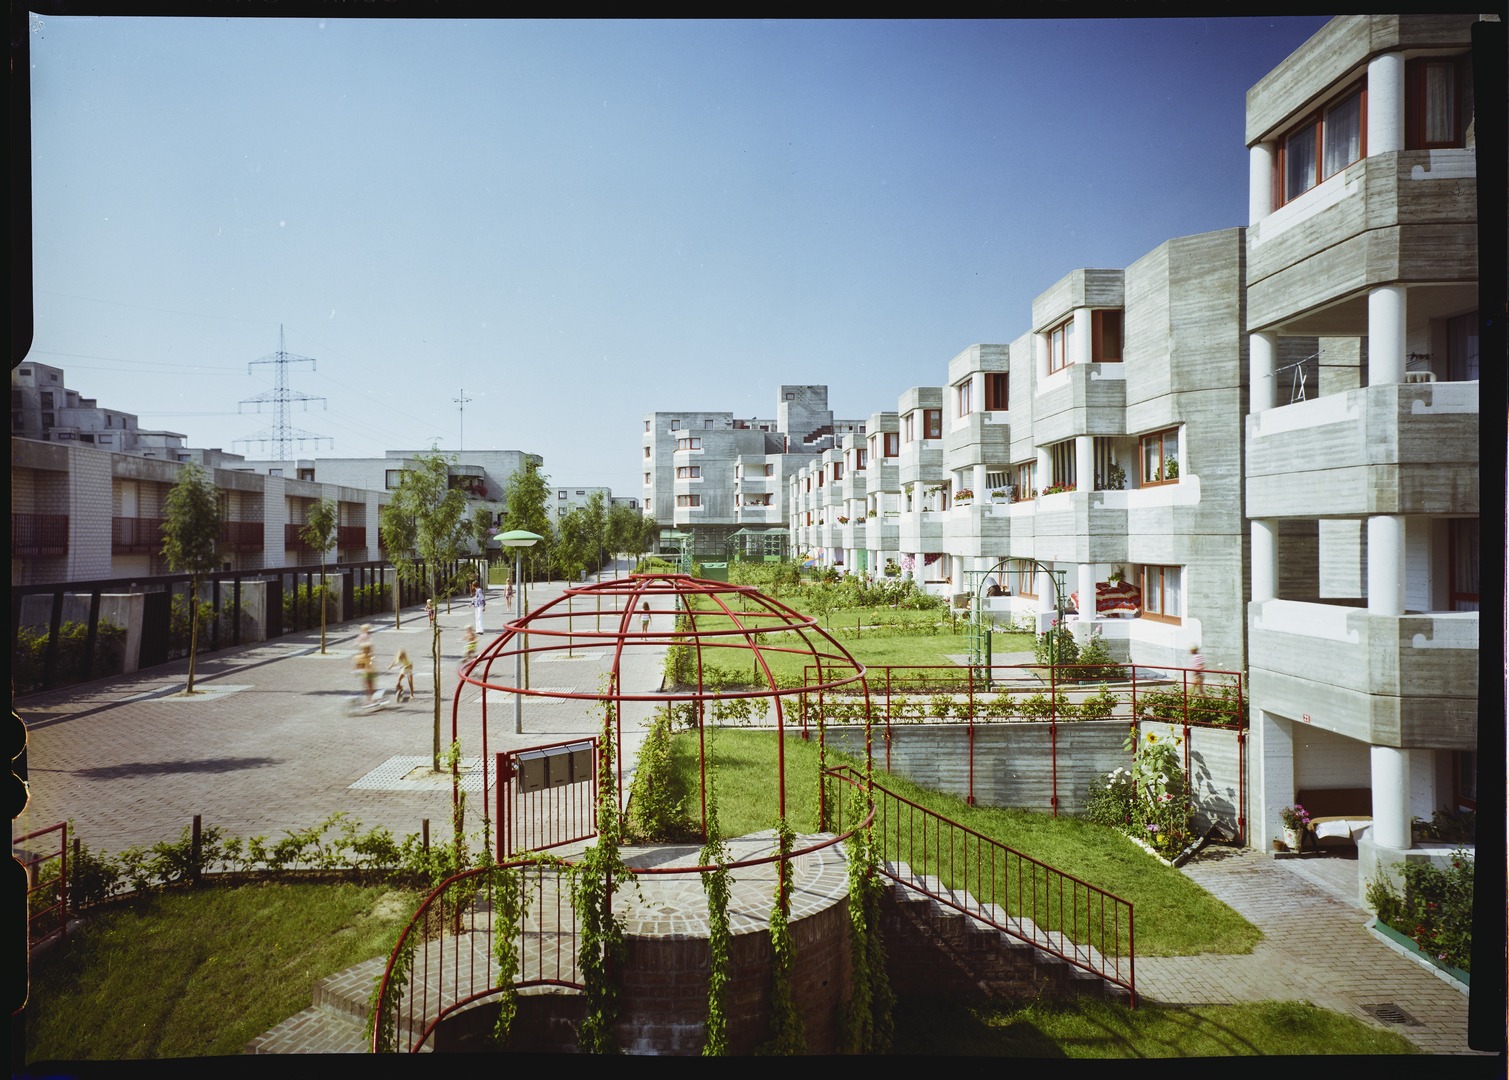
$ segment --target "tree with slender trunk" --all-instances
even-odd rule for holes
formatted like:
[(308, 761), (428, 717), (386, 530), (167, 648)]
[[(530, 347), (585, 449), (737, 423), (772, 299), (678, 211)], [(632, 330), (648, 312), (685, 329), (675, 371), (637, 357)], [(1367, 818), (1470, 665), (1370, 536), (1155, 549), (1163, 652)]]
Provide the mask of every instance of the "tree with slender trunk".
[[(546, 508), (549, 492), (546, 477), (539, 472), (539, 463), (526, 460), (523, 466), (512, 474), (507, 482), (505, 499), (507, 510), (502, 526), (503, 531), (521, 530), (534, 533), (544, 539), (529, 550), (526, 557), (532, 562), (545, 557), (548, 565), (555, 531)], [(515, 582), (515, 587), (522, 588), (522, 582)]]
[(213, 571), (218, 567), (221, 516), (218, 492), (212, 480), (202, 467), (192, 463), (184, 465), (166, 500), (166, 518), (162, 530), (163, 539), (162, 556), (171, 572), (191, 574), (188, 602), (190, 623), (189, 662), (186, 693), (193, 695), (199, 619), (199, 590), (202, 576)]
[(334, 500), (325, 497), (307, 511), (304, 525), (300, 533), (301, 539), (308, 545), (319, 552), (321, 573), (319, 590), (321, 622), (320, 627), (320, 655), (326, 655), (328, 592), (326, 581), (326, 556), (336, 537), (339, 523), (339, 509)]
[[(381, 515), (380, 528), (386, 548), (395, 554), (395, 568), (402, 579), (424, 583), (432, 600), (439, 595), (442, 568), (458, 557), (466, 506), (464, 493), (450, 484), (450, 468), (455, 462), (435, 452), (413, 458), (400, 473), (399, 485)], [(441, 647), (439, 620), (432, 627), (433, 717), (432, 769), (439, 772), (441, 755)]]

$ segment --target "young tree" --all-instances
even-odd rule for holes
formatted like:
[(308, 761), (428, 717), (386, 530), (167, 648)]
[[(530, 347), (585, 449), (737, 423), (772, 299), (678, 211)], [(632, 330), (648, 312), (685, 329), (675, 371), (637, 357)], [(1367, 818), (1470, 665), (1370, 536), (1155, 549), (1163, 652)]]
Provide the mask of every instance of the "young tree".
[[(438, 597), (443, 566), (456, 558), (466, 506), (464, 493), (449, 484), (449, 472), (452, 461), (437, 453), (417, 456), (401, 473), (399, 485), (381, 516), (380, 530), (387, 549), (395, 554), (395, 564), (401, 579), (425, 583), (431, 598)], [(441, 715), (440, 630), (438, 620), (432, 630), (433, 718), (432, 767), (439, 772), (441, 753)]]
[(300, 534), (303, 541), (319, 553), (321, 570), (319, 587), (321, 623), (320, 651), (322, 655), (326, 654), (326, 640), (328, 593), (326, 582), (326, 556), (336, 537), (339, 523), (338, 507), (334, 500), (325, 497), (306, 513), (305, 524)]
[(600, 572), (604, 559), (604, 550), (607, 546), (609, 537), (607, 505), (602, 491), (594, 491), (581, 509), (582, 519), (582, 527), (588, 548), (588, 553), (596, 571)]
[(592, 550), (593, 540), (586, 514), (581, 508), (577, 508), (560, 520), (557, 537), (551, 551), (552, 561), (557, 570), (567, 582), (575, 581), (581, 574)]
[(475, 543), (478, 551), (483, 560), (489, 560), (489, 543), (495, 531), (495, 513), (489, 506), (480, 506), (475, 508), (470, 523), (470, 537)]
[(166, 518), (162, 531), (163, 539), (162, 556), (171, 572), (191, 574), (189, 597), (190, 621), (189, 663), (186, 693), (193, 694), (199, 619), (199, 589), (201, 577), (218, 567), (221, 520), (218, 493), (209, 475), (198, 465), (189, 463), (184, 465), (166, 500)]
[[(547, 556), (553, 544), (554, 531), (547, 508), (549, 491), (545, 476), (540, 473), (538, 463), (526, 460), (523, 466), (512, 474), (507, 483), (505, 491), (506, 512), (503, 524), (503, 531), (525, 530), (545, 538), (524, 556), (531, 561)], [(515, 583), (519, 588), (523, 583)]]
[(638, 511), (622, 503), (615, 503), (609, 508), (607, 526), (607, 545), (611, 553), (616, 557), (622, 554), (634, 555), (643, 551), (642, 538), (643, 532), (641, 524), (643, 517)]

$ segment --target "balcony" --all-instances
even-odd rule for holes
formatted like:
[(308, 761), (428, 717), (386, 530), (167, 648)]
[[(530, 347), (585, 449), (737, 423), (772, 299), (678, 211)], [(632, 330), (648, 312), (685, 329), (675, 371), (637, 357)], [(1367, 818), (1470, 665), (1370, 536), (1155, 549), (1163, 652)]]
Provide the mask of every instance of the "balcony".
[[(1402, 282), (1474, 281), (1477, 276), (1475, 151), (1463, 149), (1397, 151), (1361, 159), (1247, 229), (1247, 324), (1252, 330), (1280, 325), (1294, 312), (1311, 311), (1375, 285)], [(1306, 333), (1302, 323), (1291, 323), (1289, 332)], [(1309, 333), (1339, 332), (1316, 326)]]
[(1437, 612), (1390, 617), (1371, 615), (1365, 609), (1317, 603), (1273, 600), (1248, 604), (1250, 691), (1255, 706), (1293, 720), (1311, 724), (1371, 744), (1469, 750), (1477, 747), (1478, 612)]
[(112, 554), (154, 554), (160, 552), (162, 545), (162, 530), (166, 520), (160, 518), (114, 517), (112, 521)]
[(69, 533), (69, 515), (41, 514), (12, 512), (12, 556), (40, 557), (66, 555), (68, 551)]
[(366, 549), (366, 527), (362, 525), (343, 525), (338, 527), (337, 534), (337, 546), (338, 550), (357, 549)]
[(260, 521), (223, 521), (221, 525), (220, 540), (220, 549), (225, 552), (257, 552), (265, 549), (265, 524)]
[(1384, 384), (1287, 405), (1247, 417), (1246, 484), (1247, 516), (1255, 518), (1358, 516), (1372, 514), (1478, 513), (1479, 383)]

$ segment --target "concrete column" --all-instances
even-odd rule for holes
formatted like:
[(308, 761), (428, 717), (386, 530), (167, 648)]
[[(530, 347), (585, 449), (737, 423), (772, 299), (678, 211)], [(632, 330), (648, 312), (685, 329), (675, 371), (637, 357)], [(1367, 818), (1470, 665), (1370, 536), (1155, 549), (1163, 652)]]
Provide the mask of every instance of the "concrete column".
[(1281, 836), (1280, 808), (1291, 804), (1296, 787), (1294, 775), (1294, 722), (1254, 707), (1252, 723), (1254, 788), (1262, 802), (1254, 808), (1249, 827), (1249, 845), (1259, 850), (1269, 850), (1272, 839)]
[(1090, 310), (1086, 308), (1078, 308), (1073, 311), (1073, 336), (1069, 344), (1069, 361), (1076, 364), (1085, 364), (1091, 362), (1092, 350), (1092, 319)]
[(1046, 447), (1037, 447), (1037, 462), (1036, 485), (1040, 492), (1052, 483), (1051, 458), (1049, 451)]
[(1404, 145), (1405, 94), (1405, 61), (1400, 53), (1386, 53), (1375, 58), (1368, 64), (1367, 91), (1366, 154), (1370, 156), (1402, 150)]
[(1374, 288), (1368, 295), (1368, 386), (1402, 383), (1405, 366), (1405, 333), (1406, 299), (1404, 286), (1393, 285)]
[(1277, 526), (1275, 522), (1267, 520), (1251, 519), (1251, 597), (1253, 601), (1265, 601), (1277, 598), (1278, 565), (1277, 556)]
[(1048, 339), (1046, 334), (1033, 333), (1033, 350), (1036, 380), (1040, 381), (1046, 378), (1048, 373)]
[(977, 501), (988, 501), (989, 497), (987, 485), (987, 469), (985, 463), (979, 463), (971, 467), (972, 486)]
[(1051, 628), (1053, 621), (1057, 615), (1055, 584), (1051, 574), (1047, 570), (1039, 569), (1035, 573), (1038, 598), (1037, 605), (1039, 634)]
[(1370, 749), (1373, 818), (1372, 841), (1378, 847), (1399, 850), (1408, 849), (1411, 845), (1409, 786), (1410, 770), (1410, 752), (1402, 749), (1373, 745)]
[(1075, 436), (1076, 491), (1089, 491), (1094, 489), (1094, 450), (1093, 437), (1088, 435)]
[(1277, 403), (1277, 381), (1275, 372), (1277, 352), (1277, 335), (1270, 332), (1257, 332), (1249, 335), (1249, 378), (1250, 382), (1249, 413), (1256, 414), (1274, 408)]
[(1367, 589), (1368, 611), (1371, 615), (1398, 617), (1403, 615), (1405, 593), (1404, 568), (1405, 535), (1404, 518), (1400, 515), (1372, 515), (1367, 520)]
[(1274, 144), (1270, 142), (1260, 142), (1249, 148), (1249, 226), (1255, 225), (1273, 211), (1273, 195), (1272, 186), (1274, 161), (1273, 156)]
[(1077, 581), (1073, 588), (1078, 594), (1079, 620), (1086, 630), (1079, 640), (1088, 640), (1089, 629), (1096, 619), (1096, 580), (1094, 564), (1082, 563), (1077, 565)]

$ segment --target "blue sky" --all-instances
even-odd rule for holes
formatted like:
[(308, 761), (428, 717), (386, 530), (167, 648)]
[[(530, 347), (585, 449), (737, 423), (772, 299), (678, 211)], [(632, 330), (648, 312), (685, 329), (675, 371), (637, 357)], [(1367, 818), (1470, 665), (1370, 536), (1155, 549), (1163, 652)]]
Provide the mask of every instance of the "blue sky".
[(1325, 17), (958, 22), (812, 21), (617, 22), (31, 17), (35, 334), (30, 359), (63, 367), (70, 387), (201, 445), (261, 456), (267, 447), (240, 443), (274, 421), (237, 404), (273, 388), (271, 365), (248, 366), (279, 347), (318, 361), (289, 368), (292, 389), (326, 399), (326, 409), (293, 412), (292, 425), (333, 439), (301, 456), (368, 456), (399, 448), (521, 449), (542, 454), (556, 483), (595, 483), (637, 496), (643, 414), (656, 410), (729, 410), (742, 417), (772, 417), (779, 383), (825, 383), (841, 419), (893, 408), (905, 388), (942, 382), (948, 359), (974, 342), (1010, 342), (1029, 328), (1031, 299), (1076, 267), (1124, 267), (1169, 238), (1247, 223), (1244, 92), (1324, 23)]

